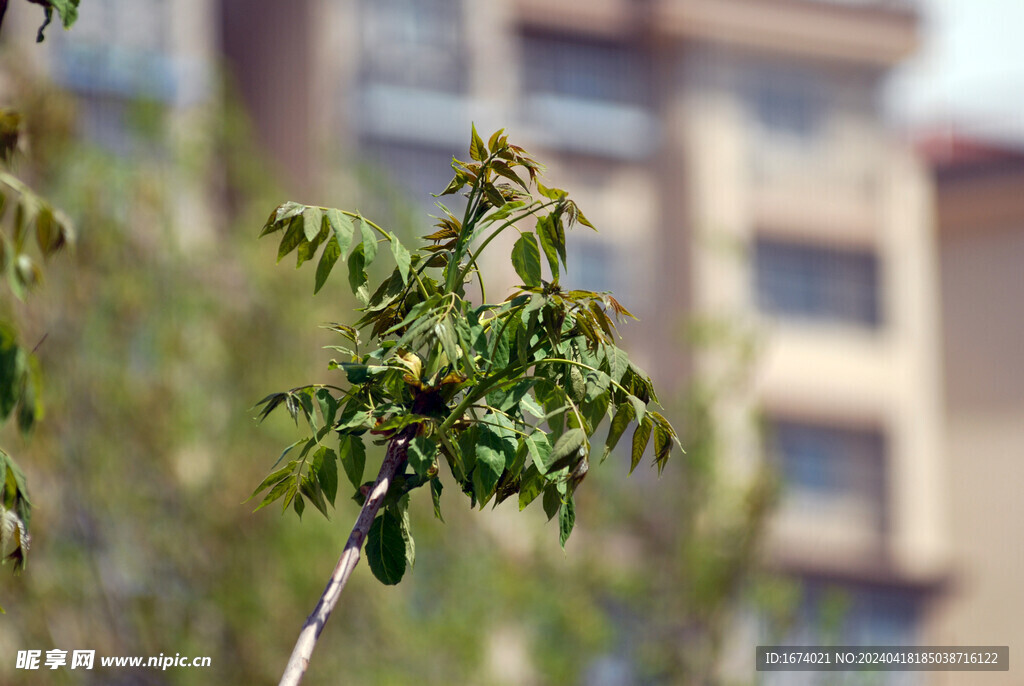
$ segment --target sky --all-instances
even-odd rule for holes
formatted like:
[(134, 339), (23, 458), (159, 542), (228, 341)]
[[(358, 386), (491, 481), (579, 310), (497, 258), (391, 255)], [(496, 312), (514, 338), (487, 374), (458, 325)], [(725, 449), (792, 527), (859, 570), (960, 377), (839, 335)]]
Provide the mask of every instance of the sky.
[(888, 87), (888, 109), (897, 123), (915, 128), (954, 122), (967, 133), (1024, 142), (1024, 0), (918, 0), (924, 16), (922, 45), (918, 54), (897, 71)]

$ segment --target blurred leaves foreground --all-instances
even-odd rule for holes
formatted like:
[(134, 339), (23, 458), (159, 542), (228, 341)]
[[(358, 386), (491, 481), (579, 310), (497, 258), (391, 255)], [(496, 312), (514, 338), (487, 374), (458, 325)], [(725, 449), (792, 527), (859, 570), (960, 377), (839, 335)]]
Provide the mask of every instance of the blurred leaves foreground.
[[(21, 80), (14, 90), (33, 145), (19, 172), (72, 217), (79, 231), (77, 250), (52, 266), (30, 306), (9, 304), (26, 340), (46, 338), (39, 350), (47, 415), (30, 442), (4, 435), (24, 466), (34, 503), (32, 556), (25, 574), (0, 578), (8, 615), (0, 621), (0, 683), (39, 684), (43, 673), (14, 669), (17, 650), (94, 649), (98, 655), (210, 655), (211, 668), (129, 669), (46, 670), (46, 684), (273, 684), (294, 637), (345, 537), (358, 505), (340, 501), (333, 522), (314, 517), (301, 528), (270, 510), (255, 514), (243, 501), (272, 461), (268, 451), (294, 431), (285, 414), (256, 429), (251, 406), (267, 389), (309, 380), (325, 366), (330, 332), (309, 332), (310, 313), (293, 305), (309, 302), (307, 279), (277, 270), (250, 230), (262, 221), (267, 199), (280, 197), (267, 166), (251, 152), (244, 123), (226, 98), (171, 116), (156, 104), (128, 106), (120, 155), (77, 138), (75, 102), (60, 93)], [(425, 684), (699, 683), (709, 675), (726, 609), (745, 580), (765, 499), (734, 494), (735, 508), (710, 531), (696, 532), (712, 494), (712, 459), (683, 436), (690, 457), (668, 470), (657, 490), (652, 476), (638, 473), (616, 492), (614, 470), (597, 470), (595, 487), (577, 505), (587, 519), (564, 553), (551, 543), (541, 510), (523, 518), (512, 501), (479, 518), (454, 507), (437, 523), (428, 502), (412, 512), (423, 545), (410, 583), (394, 588), (374, 584), (367, 567), (359, 567), (306, 683)], [(356, 173), (328, 201), (373, 210), (378, 191), (360, 187)], [(325, 322), (349, 296), (328, 286), (314, 303), (314, 316)]]

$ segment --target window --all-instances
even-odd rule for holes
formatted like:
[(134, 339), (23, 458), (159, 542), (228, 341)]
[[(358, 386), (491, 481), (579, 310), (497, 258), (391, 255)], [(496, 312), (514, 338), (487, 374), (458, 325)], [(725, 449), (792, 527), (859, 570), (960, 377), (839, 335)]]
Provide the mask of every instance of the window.
[(879, 277), (878, 258), (872, 251), (821, 246), (773, 238), (757, 237), (754, 248), (756, 301), (762, 311), (780, 315), (851, 323), (873, 327), (880, 324), (878, 283)]
[(522, 36), (521, 48), (523, 57), (524, 84), (533, 93), (623, 104), (644, 105), (650, 96), (648, 62), (639, 49), (627, 45), (551, 34), (528, 33)]
[[(815, 579), (805, 579), (800, 582), (801, 590), (794, 622), (782, 640), (765, 624), (762, 631), (766, 643), (789, 645), (914, 645), (918, 643), (923, 599), (919, 592), (905, 588), (844, 583), (830, 583)], [(894, 672), (768, 672), (763, 674), (763, 686), (831, 686), (835, 684), (847, 684), (851, 686), (908, 686), (923, 683), (919, 672)]]
[[(361, 149), (366, 158), (389, 176), (389, 180), (401, 186), (410, 199), (430, 210), (432, 214), (439, 214), (431, 194), (442, 192), (451, 180), (453, 173), (450, 166), (452, 155), (458, 150), (450, 150), (436, 146), (399, 143), (365, 138), (361, 143)], [(460, 195), (441, 198), (444, 203), (453, 210), (460, 205)]]
[(618, 299), (627, 302), (628, 298), (619, 287), (618, 270), (622, 269), (622, 264), (616, 264), (613, 247), (605, 241), (591, 237), (574, 236), (567, 244), (567, 274), (561, 281), (568, 287), (598, 292), (613, 291)]
[(362, 77), (364, 82), (455, 92), (461, 91), (464, 87), (466, 62), (461, 39), (462, 25), (462, 10), (460, 0), (364, 0), (361, 4), (364, 12), (362, 36)]
[(751, 74), (748, 96), (754, 120), (769, 134), (779, 134), (798, 139), (810, 139), (818, 133), (824, 120), (827, 99), (825, 86), (818, 75), (808, 71), (782, 68), (767, 68), (758, 70)]
[(171, 22), (169, 3), (158, 0), (96, 0), (76, 23), (75, 30), (67, 33), (52, 31), (56, 53), (55, 76), (63, 85), (77, 92), (91, 95), (98, 94), (129, 98), (144, 98), (168, 101), (176, 98), (178, 86), (175, 59), (169, 48)]
[(771, 423), (768, 433), (768, 452), (778, 466), (782, 482), (783, 504), (823, 515), (845, 513), (867, 519), (863, 524), (876, 531), (883, 531), (886, 524), (885, 440), (880, 430), (856, 429), (778, 418)]

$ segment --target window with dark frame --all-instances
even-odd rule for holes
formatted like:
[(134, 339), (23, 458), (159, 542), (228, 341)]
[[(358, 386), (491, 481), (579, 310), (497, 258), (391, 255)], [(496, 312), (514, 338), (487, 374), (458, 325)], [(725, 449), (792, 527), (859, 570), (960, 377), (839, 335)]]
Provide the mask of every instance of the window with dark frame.
[(461, 0), (363, 0), (361, 7), (363, 13), (361, 37), (361, 80), (366, 83), (458, 93), (465, 89), (467, 82), (465, 48), (462, 35), (464, 24)]
[(784, 239), (760, 236), (755, 239), (753, 254), (757, 306), (765, 313), (810, 320), (843, 322), (877, 328), (881, 323), (879, 288), (879, 261), (875, 252), (867, 249), (837, 247)]
[(853, 428), (809, 421), (784, 418), (772, 418), (768, 430), (768, 454), (776, 463), (782, 483), (783, 503), (802, 498), (826, 504), (842, 500), (857, 502), (872, 516), (871, 527), (883, 533), (887, 525), (886, 478), (886, 441), (883, 432), (876, 428)]
[(566, 35), (537, 32), (526, 32), (521, 37), (521, 52), (523, 61), (524, 85), (532, 93), (627, 105), (647, 105), (650, 97), (650, 76), (649, 61), (643, 52), (635, 46), (620, 43)]

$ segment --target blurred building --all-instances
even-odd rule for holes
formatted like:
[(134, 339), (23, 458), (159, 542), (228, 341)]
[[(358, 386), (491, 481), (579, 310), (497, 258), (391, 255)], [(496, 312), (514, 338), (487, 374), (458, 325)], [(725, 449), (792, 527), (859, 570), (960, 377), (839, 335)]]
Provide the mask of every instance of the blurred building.
[(26, 77), (36, 70), (48, 75), (55, 84), (75, 96), (77, 125), (85, 138), (116, 153), (164, 163), (166, 182), (178, 198), (173, 224), (181, 241), (192, 245), (206, 241), (215, 201), (208, 193), (208, 175), (201, 178), (181, 172), (175, 154), (188, 149), (194, 157), (192, 168), (202, 167), (204, 106), (215, 92), (220, 52), (216, 7), (214, 0), (183, 0), (171, 3), (160, 0), (90, 0), (71, 30), (63, 30), (58, 20), (48, 27), (41, 47), (32, 43), (42, 19), (42, 8), (24, 3), (12, 3), (4, 25), (3, 38), (5, 49), (16, 52), (15, 64), (20, 63)]
[[(796, 637), (815, 643), (817, 619), (836, 588), (848, 598), (840, 643), (921, 643), (950, 566), (945, 428), (950, 427), (955, 475), (971, 477), (958, 457), (986, 427), (964, 414), (956, 423), (942, 415), (936, 261), (930, 174), (912, 152), (887, 133), (879, 109), (881, 81), (918, 43), (918, 15), (909, 0), (492, 0), (304, 0), (287, 4), (268, 0), (92, 0), (74, 30), (54, 41), (51, 72), (85, 99), (87, 126), (96, 139), (123, 146), (118, 114), (133, 94), (183, 107), (198, 97), (222, 54), (268, 148), (308, 193), (333, 160), (358, 151), (425, 203), (448, 183), (450, 157), (465, 155), (470, 121), (483, 133), (502, 127), (549, 165), (550, 182), (571, 192), (601, 232), (575, 231), (569, 244), (569, 280), (580, 287), (615, 291), (643, 321), (631, 328), (631, 345), (648, 372), (680, 389), (692, 378), (713, 379), (734, 362), (712, 348), (691, 353), (683, 338), (684, 323), (695, 316), (757, 330), (760, 342), (750, 390), (723, 403), (718, 416), (728, 429), (738, 479), (749, 476), (762, 436), (748, 419), (756, 406), (765, 418), (764, 442), (783, 479), (782, 499), (765, 548), (771, 565), (804, 583)], [(993, 361), (975, 348), (950, 387), (950, 411), (986, 400), (971, 394), (968, 360)], [(991, 272), (993, 298), (1010, 298), (997, 279), (1013, 279), (1008, 261), (1005, 274)], [(965, 294), (959, 302), (965, 317), (981, 317)], [(952, 537), (971, 537), (965, 518)], [(966, 503), (980, 523), (984, 503)], [(980, 240), (972, 250), (1000, 250)]]
[[(303, 46), (307, 69), (321, 86), (309, 103), (267, 118), (270, 130), (293, 130), (298, 116), (321, 149), (357, 149), (391, 171), (396, 181), (426, 200), (447, 183), (449, 157), (465, 154), (469, 121), (485, 132), (503, 126), (548, 164), (551, 183), (571, 190), (602, 233), (576, 232), (570, 241), (569, 279), (584, 287), (616, 290), (644, 321), (633, 329), (634, 350), (653, 374), (681, 386), (691, 376), (712, 377), (730, 363), (712, 350), (689, 354), (682, 338), (683, 324), (692, 315), (754, 327), (762, 338), (751, 392), (720, 408), (736, 455), (755, 455), (758, 435), (747, 419), (755, 404), (766, 418), (766, 444), (783, 477), (784, 492), (767, 547), (771, 564), (805, 583), (799, 635), (812, 639), (823, 599), (838, 587), (850, 598), (842, 636), (851, 642), (915, 643), (948, 562), (935, 259), (929, 174), (909, 149), (889, 137), (878, 109), (881, 81), (916, 45), (918, 18), (911, 3), (790, 0), (610, 0), (549, 3), (526, 0), (468, 4), (455, 0), (373, 0), (309, 4), (307, 34), (327, 42)], [(242, 82), (253, 81), (255, 103), (295, 87), (286, 76), (271, 83), (246, 72), (247, 58), (234, 58)], [(280, 30), (258, 9), (225, 24), (243, 26), (246, 36), (272, 36)], [(737, 474), (749, 473), (750, 461), (736, 460)]]
[[(756, 330), (761, 341), (750, 391), (723, 403), (718, 417), (728, 429), (738, 480), (750, 474), (761, 437), (783, 478), (783, 495), (766, 547), (770, 564), (804, 584), (794, 639), (820, 639), (817, 620), (838, 588), (847, 600), (839, 641), (882, 644), (919, 642), (949, 566), (936, 263), (930, 176), (911, 150), (888, 134), (879, 111), (880, 87), (889, 70), (916, 49), (919, 18), (911, 2), (887, 0), (575, 0), (556, 3), (522, 0), (471, 3), (460, 0), (308, 0), (283, 9), (270, 0), (221, 2), (221, 34), (229, 64), (272, 150), (307, 185), (337, 155), (360, 151), (427, 206), (448, 181), (450, 157), (465, 155), (471, 120), (485, 134), (502, 126), (549, 165), (550, 183), (569, 189), (602, 232), (576, 231), (569, 245), (569, 280), (582, 287), (615, 291), (643, 320), (631, 328), (633, 350), (650, 372), (679, 389), (691, 378), (713, 379), (734, 362), (713, 349), (690, 353), (683, 339), (684, 323), (695, 317)], [(755, 406), (766, 420), (763, 435), (748, 421)], [(893, 683), (915, 682), (905, 674), (891, 677)]]
[[(927, 137), (920, 147), (933, 166), (936, 192), (938, 249), (940, 258), (946, 443), (949, 460), (950, 536), (954, 553), (951, 591), (937, 609), (930, 640), (936, 643), (1024, 646), (1024, 628), (1015, 609), (1020, 606), (1019, 580), (1024, 572), (1024, 550), (1018, 540), (1024, 521), (1024, 510), (1017, 486), (1024, 477), (1024, 327), (1019, 300), (1024, 288), (1024, 153), (1022, 149), (949, 134)], [(991, 683), (1015, 684), (1012, 674), (989, 675)], [(952, 673), (938, 684), (958, 684)]]

